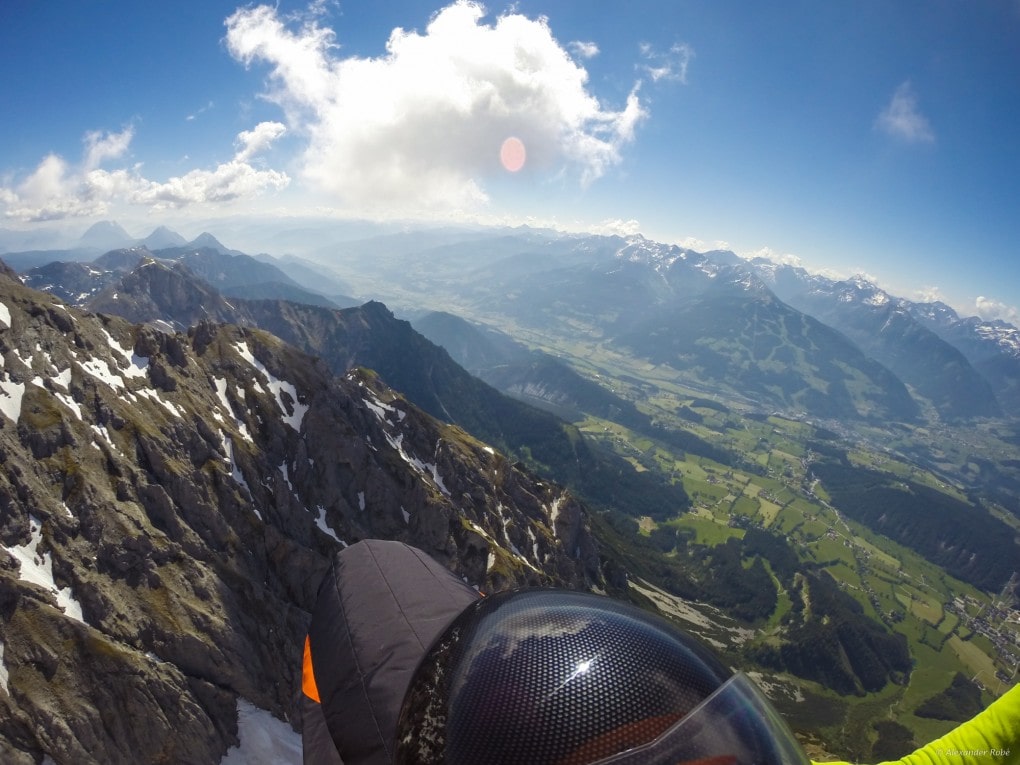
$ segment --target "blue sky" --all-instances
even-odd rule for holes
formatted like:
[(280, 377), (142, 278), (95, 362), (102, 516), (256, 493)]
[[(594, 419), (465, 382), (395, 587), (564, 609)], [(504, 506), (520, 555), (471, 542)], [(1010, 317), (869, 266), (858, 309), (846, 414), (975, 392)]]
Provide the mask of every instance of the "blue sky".
[[(140, 236), (163, 221), (190, 236), (198, 222), (236, 214), (333, 215), (538, 224), (597, 231), (635, 232), (704, 249), (721, 245), (745, 255), (757, 252), (846, 275), (862, 271), (896, 294), (938, 296), (967, 313), (1016, 319), (1020, 300), (1020, 4), (1017, 0), (798, 2), (524, 0), (481, 6), (416, 2), (290, 2), (267, 6), (220, 2), (140, 3), (133, 0), (5, 0), (0, 12), (0, 229), (63, 227), (79, 233), (96, 220), (114, 219)], [(525, 147), (524, 165), (512, 172), (500, 164), (500, 145), (512, 135)]]

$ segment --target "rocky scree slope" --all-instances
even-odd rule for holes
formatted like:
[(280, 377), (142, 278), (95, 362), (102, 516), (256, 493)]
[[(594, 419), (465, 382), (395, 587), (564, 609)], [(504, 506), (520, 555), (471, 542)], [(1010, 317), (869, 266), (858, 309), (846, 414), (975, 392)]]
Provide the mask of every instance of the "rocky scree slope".
[(365, 536), (397, 539), (422, 547), (472, 584), (493, 590), (512, 585), (545, 583), (584, 588), (600, 582), (598, 555), (583, 507), (559, 486), (537, 481), (456, 427), (439, 424), (361, 369), (340, 377), (266, 332), (204, 322), (185, 334), (167, 334), (117, 318), (70, 310), (51, 296), (29, 290), (4, 268), (0, 283), (0, 761), (38, 763), (46, 754), (58, 763), (217, 762), (238, 740), (238, 709), (256, 707), (288, 720), (299, 677), (300, 649), (319, 579), (334, 551)]

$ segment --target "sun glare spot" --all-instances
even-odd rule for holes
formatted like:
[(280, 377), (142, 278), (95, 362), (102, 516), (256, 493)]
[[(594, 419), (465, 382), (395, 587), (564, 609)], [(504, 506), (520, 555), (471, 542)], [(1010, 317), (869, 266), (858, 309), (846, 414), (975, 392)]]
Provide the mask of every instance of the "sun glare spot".
[(511, 173), (515, 173), (522, 169), (526, 160), (526, 150), (523, 142), (518, 138), (514, 136), (509, 136), (502, 144), (500, 150), (500, 161), (504, 168)]

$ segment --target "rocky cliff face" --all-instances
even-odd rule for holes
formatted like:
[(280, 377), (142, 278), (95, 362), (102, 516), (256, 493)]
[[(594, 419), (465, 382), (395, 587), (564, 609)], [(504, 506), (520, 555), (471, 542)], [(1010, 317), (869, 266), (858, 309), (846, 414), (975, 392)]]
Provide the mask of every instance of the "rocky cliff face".
[(491, 591), (513, 585), (547, 583), (584, 588), (600, 583), (598, 556), (583, 507), (559, 486), (535, 480), (466, 432), (430, 418), (363, 369), (340, 376), (264, 331), (206, 322), (178, 335), (68, 308), (51, 296), (29, 290), (5, 270), (0, 279), (0, 760), (36, 763), (46, 754), (58, 762), (217, 762), (238, 740), (238, 715), (253, 706), (286, 721), (297, 684), (300, 649), (318, 581), (331, 554), (365, 536), (398, 539), (422, 547), (471, 583)]
[(416, 332), (408, 322), (399, 320), (382, 304), (373, 301), (356, 308), (340, 310), (282, 300), (224, 299), (215, 289), (179, 264), (170, 265), (149, 259), (106, 290), (87, 306), (94, 311), (118, 315), (135, 322), (150, 322), (157, 326), (186, 328), (204, 319), (262, 328), (298, 348), (319, 357), (338, 375), (354, 367), (370, 367), (408, 400), (436, 418), (459, 425), (463, 429), (526, 462), (530, 469), (570, 488), (596, 508), (617, 507), (634, 516), (685, 508), (689, 502), (681, 486), (665, 482), (649, 473), (637, 473), (622, 459), (594, 447), (579, 431), (556, 416), (506, 396), (461, 368), (447, 353)]

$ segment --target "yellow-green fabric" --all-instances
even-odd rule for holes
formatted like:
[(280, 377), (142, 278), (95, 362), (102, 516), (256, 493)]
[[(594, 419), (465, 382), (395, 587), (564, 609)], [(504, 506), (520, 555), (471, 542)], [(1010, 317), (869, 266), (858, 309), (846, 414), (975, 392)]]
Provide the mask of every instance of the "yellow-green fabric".
[[(883, 763), (879, 765), (1020, 765), (1020, 686), (1015, 686), (978, 715), (943, 736), (899, 760)], [(849, 763), (830, 763), (824, 765), (849, 765)]]

